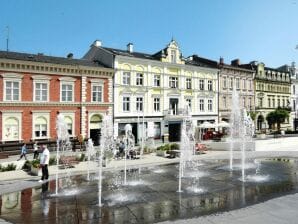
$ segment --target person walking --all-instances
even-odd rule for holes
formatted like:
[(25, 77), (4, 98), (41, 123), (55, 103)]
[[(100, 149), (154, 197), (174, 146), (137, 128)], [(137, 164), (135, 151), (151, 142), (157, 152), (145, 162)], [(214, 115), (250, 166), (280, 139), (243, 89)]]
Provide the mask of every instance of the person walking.
[(17, 161), (21, 160), (24, 156), (25, 160), (27, 160), (26, 153), (27, 155), (27, 150), (25, 142), (21, 148), (21, 153), (20, 157)]
[(38, 147), (37, 143), (35, 142), (33, 146), (34, 153), (33, 158), (34, 159), (38, 159), (39, 154)]
[(50, 154), (48, 149), (46, 145), (43, 145), (42, 148), (42, 152), (40, 160), (40, 165), (42, 169), (42, 176), (40, 181), (39, 179), (39, 182), (43, 182), (44, 180), (48, 180), (49, 174), (48, 170), (49, 160)]

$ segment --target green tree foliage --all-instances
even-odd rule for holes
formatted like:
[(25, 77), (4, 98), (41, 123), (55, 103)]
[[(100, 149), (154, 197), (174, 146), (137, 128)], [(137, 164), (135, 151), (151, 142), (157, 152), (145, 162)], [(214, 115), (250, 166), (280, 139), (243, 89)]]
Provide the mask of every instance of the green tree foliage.
[(282, 122), (283, 124), (288, 117), (289, 119), (289, 114), (288, 110), (282, 108), (278, 108), (268, 114), (266, 117), (266, 119), (269, 125), (271, 126), (275, 124), (277, 124), (277, 128), (279, 132), (280, 130), (280, 126)]

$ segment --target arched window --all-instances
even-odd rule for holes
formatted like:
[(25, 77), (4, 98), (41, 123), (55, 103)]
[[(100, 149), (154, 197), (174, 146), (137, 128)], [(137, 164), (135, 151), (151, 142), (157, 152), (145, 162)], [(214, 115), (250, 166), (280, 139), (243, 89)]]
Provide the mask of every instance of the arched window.
[(8, 117), (4, 122), (4, 140), (18, 140), (19, 138), (19, 120), (17, 118), (13, 117)]
[(42, 116), (39, 117), (38, 116), (35, 122), (34, 128), (35, 128), (34, 130), (35, 138), (38, 138), (47, 137), (48, 133), (47, 132), (47, 122), (46, 118), (45, 118)]
[(68, 130), (69, 135), (73, 135), (73, 121), (71, 117), (70, 116), (66, 116), (64, 119), (65, 123), (67, 124)]

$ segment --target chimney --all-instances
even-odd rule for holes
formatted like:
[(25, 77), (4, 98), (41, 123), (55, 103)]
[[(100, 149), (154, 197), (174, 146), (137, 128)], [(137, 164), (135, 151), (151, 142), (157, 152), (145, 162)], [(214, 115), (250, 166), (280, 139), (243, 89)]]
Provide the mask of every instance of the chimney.
[(101, 47), (102, 46), (102, 42), (99, 40), (95, 40), (93, 44), (93, 46), (97, 47)]
[(73, 57), (73, 53), (69, 53), (67, 56), (68, 59), (72, 59)]
[(224, 64), (224, 58), (222, 57), (220, 57), (219, 64), (222, 64), (220, 65)]
[(231, 61), (231, 65), (235, 66), (239, 66), (240, 64), (240, 60), (239, 59), (235, 59)]
[(128, 43), (127, 46), (127, 50), (129, 53), (133, 53), (133, 44), (132, 43)]

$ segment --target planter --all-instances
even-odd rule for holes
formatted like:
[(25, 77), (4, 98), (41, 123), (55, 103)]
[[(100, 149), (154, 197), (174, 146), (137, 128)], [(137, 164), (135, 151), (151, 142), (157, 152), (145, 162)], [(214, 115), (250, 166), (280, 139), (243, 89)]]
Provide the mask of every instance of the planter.
[(35, 176), (42, 176), (42, 170), (39, 168), (31, 166), (31, 170), (30, 173)]
[(157, 150), (156, 152), (156, 156), (158, 156), (165, 157), (166, 155), (166, 151), (161, 150)]

